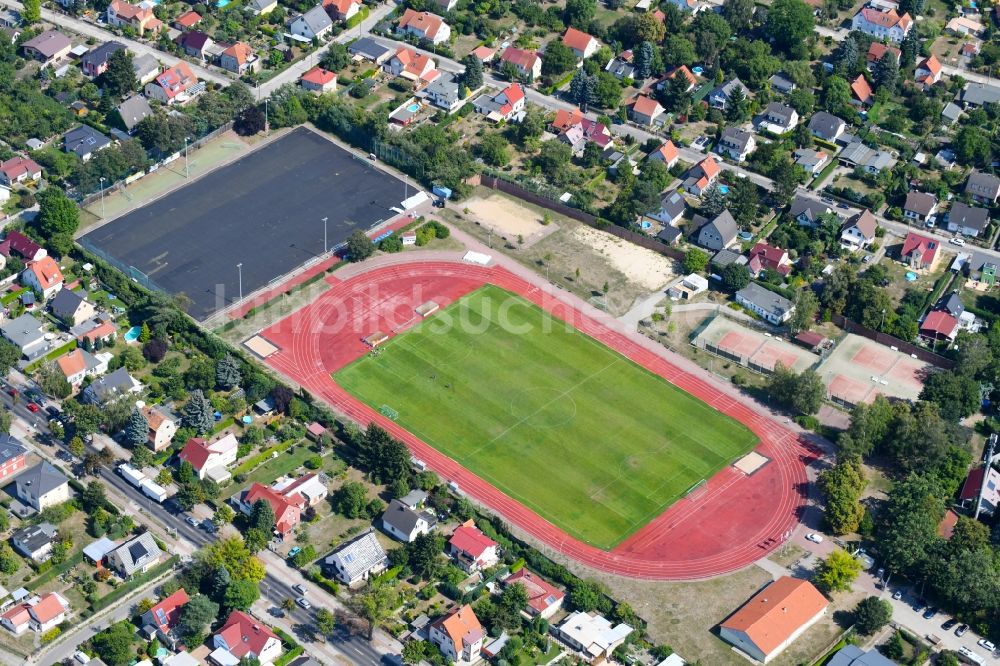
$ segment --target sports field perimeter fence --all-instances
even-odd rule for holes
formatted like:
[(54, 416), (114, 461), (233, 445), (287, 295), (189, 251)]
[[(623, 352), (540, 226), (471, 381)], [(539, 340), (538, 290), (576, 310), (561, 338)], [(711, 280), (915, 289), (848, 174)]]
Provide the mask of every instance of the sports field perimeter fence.
[(170, 292), (164, 289), (142, 271), (130, 265), (124, 263), (112, 255), (102, 250), (84, 237), (77, 240), (81, 247), (117, 269), (130, 278), (147, 289), (164, 293), (169, 294)]

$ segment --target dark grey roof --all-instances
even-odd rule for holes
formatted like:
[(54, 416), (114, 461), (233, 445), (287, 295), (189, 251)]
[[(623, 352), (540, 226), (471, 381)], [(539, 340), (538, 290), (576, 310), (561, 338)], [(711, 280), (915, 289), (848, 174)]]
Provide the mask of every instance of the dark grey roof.
[(852, 645), (847, 645), (841, 649), (827, 662), (827, 666), (897, 666), (896, 662), (889, 659), (880, 654), (877, 650), (873, 649), (867, 652), (856, 646)]
[(728, 210), (724, 210), (714, 219), (705, 225), (707, 227), (713, 227), (725, 245), (735, 239), (739, 229), (738, 225)]
[(922, 192), (913, 191), (908, 193), (904, 205), (904, 210), (915, 212), (923, 216), (929, 215), (932, 210), (937, 204), (937, 200), (934, 195)]
[(956, 122), (963, 113), (962, 108), (950, 101), (942, 110), (942, 116), (952, 122)]
[(666, 242), (671, 244), (677, 241), (682, 234), (681, 230), (679, 228), (671, 226), (665, 226), (657, 235), (657, 237)]
[(12, 541), (24, 555), (30, 556), (52, 542), (56, 534), (56, 528), (50, 523), (44, 522), (37, 525), (32, 525), (15, 531), (11, 536)]
[(322, 5), (317, 5), (305, 13), (300, 17), (314, 34), (319, 34), (332, 26), (332, 21)]
[(369, 37), (364, 37), (352, 43), (348, 48), (349, 53), (363, 57), (374, 61), (383, 57), (392, 50), (373, 39)]
[(133, 58), (133, 69), (138, 79), (143, 78), (152, 72), (160, 70), (160, 64), (153, 54), (139, 54)]
[(117, 108), (119, 114), (126, 129), (130, 132), (134, 129), (141, 120), (152, 114), (152, 110), (146, 98), (142, 95), (134, 95), (120, 104)]
[(957, 292), (952, 292), (941, 297), (936, 305), (936, 309), (943, 310), (958, 318), (965, 310), (964, 306)]
[(749, 132), (742, 129), (729, 127), (724, 130), (720, 138), (720, 144), (726, 147), (738, 150), (741, 153), (746, 151), (749, 145), (753, 140), (753, 135)]
[(36, 343), (40, 340), (44, 338), (39, 321), (29, 314), (23, 314), (15, 319), (4, 323), (0, 328), (4, 337), (8, 339), (11, 343), (23, 350), (24, 348)]
[(796, 219), (803, 217), (810, 222), (815, 222), (818, 218), (820, 214), (828, 212), (830, 209), (828, 205), (816, 199), (802, 195), (797, 194), (794, 199), (789, 210), (789, 214)]
[(50, 307), (53, 315), (64, 320), (69, 320), (74, 316), (81, 303), (87, 299), (70, 289), (61, 289), (50, 302)]
[(776, 74), (770, 77), (769, 82), (771, 86), (780, 92), (789, 92), (793, 90), (797, 87), (796, 84), (782, 74)]
[(813, 133), (822, 138), (833, 138), (839, 129), (846, 125), (845, 121), (836, 116), (826, 112), (820, 111), (813, 115), (808, 124), (808, 129)]
[(82, 399), (93, 404), (102, 404), (108, 400), (131, 391), (135, 385), (134, 380), (129, 374), (126, 368), (122, 367), (93, 381), (82, 393)]
[(355, 580), (362, 577), (376, 567), (384, 567), (387, 561), (387, 555), (378, 540), (374, 530), (370, 529), (364, 533), (346, 542), (333, 551), (324, 561), (326, 565), (332, 567), (348, 581)]
[(64, 135), (64, 150), (67, 152), (73, 152), (82, 158), (99, 150), (109, 145), (111, 141), (108, 137), (102, 134), (88, 125), (82, 125), (78, 127), (70, 130)]
[(43, 461), (21, 473), (16, 479), (17, 487), (30, 487), (35, 497), (40, 497), (57, 488), (68, 483), (67, 477), (50, 463)]
[(749, 97), (749, 91), (747, 88), (738, 77), (734, 77), (712, 90), (709, 96), (710, 98), (714, 97), (723, 96), (728, 100), (737, 88), (742, 89), (744, 95)]
[(676, 190), (672, 190), (663, 194), (661, 198), (661, 207), (671, 219), (675, 218), (679, 215), (683, 214), (687, 207), (686, 199)]
[(991, 174), (978, 171), (973, 171), (969, 176), (965, 189), (966, 193), (971, 195), (989, 198), (995, 198), (1000, 190), (1000, 178)]
[(735, 263), (741, 265), (747, 263), (746, 257), (740, 253), (727, 249), (722, 249), (713, 256), (710, 263), (720, 268)]
[(81, 60), (81, 64), (86, 64), (92, 67), (98, 67), (104, 65), (113, 53), (126, 49), (125, 45), (116, 41), (108, 41), (92, 49), (82, 56)]
[(974, 229), (980, 232), (984, 230), (988, 224), (989, 220), (989, 213), (988, 209), (980, 207), (972, 207), (960, 202), (956, 202), (953, 206), (948, 217), (948, 224), (966, 228)]
[(391, 526), (401, 533), (411, 533), (421, 518), (432, 523), (432, 517), (428, 514), (415, 511), (407, 507), (397, 500), (393, 499), (382, 516), (383, 523)]
[(417, 95), (422, 98), (433, 96), (432, 103), (438, 106), (437, 101), (440, 99), (446, 108), (451, 108), (459, 99), (459, 78), (456, 74), (445, 72), (440, 75), (428, 86)]
[(978, 83), (968, 83), (966, 87), (961, 94), (962, 103), (978, 106), (982, 106), (988, 103), (996, 103), (1000, 102), (1000, 87)]
[(15, 437), (7, 433), (0, 433), (0, 466), (19, 456), (27, 453), (27, 448)]
[(768, 311), (778, 314), (783, 314), (791, 310), (793, 306), (792, 302), (776, 293), (764, 288), (756, 283), (750, 283), (744, 288), (737, 292), (737, 296), (747, 301), (756, 305), (762, 309)]
[(785, 124), (791, 122), (792, 116), (797, 112), (791, 106), (778, 102), (771, 102), (766, 106), (764, 113), (766, 117), (778, 119)]

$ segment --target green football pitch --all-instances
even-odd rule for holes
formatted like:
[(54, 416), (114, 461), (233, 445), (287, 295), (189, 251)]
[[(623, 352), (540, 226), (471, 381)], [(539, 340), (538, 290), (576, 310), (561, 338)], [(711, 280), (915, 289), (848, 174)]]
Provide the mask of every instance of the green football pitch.
[(749, 429), (588, 336), (552, 317), (519, 296), (489, 285), (462, 298), (405, 333), (388, 340), (377, 355), (367, 355), (333, 374), (337, 384), (376, 410), (386, 408), (404, 428), (571, 535), (601, 548), (609, 550), (666, 508), (692, 487), (756, 445), (758, 439)]

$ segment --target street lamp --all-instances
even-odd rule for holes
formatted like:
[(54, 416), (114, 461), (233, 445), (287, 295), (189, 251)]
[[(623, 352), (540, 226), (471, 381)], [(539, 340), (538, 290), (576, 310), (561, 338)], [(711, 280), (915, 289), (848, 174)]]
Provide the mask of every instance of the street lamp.
[(184, 157), (185, 155), (185, 178), (189, 178), (189, 171), (188, 150), (188, 145), (190, 138), (185, 136)]
[(238, 271), (239, 297), (240, 302), (243, 300), (242, 283), (242, 262), (236, 264)]
[(328, 252), (327, 231), (327, 227), (328, 217), (322, 218), (324, 226), (324, 256)]
[(265, 135), (269, 134), (268, 110), (268, 98), (265, 98)]
[(106, 217), (105, 216), (104, 195), (104, 181), (107, 179), (104, 177), (100, 177), (101, 191), (101, 202), (102, 218)]

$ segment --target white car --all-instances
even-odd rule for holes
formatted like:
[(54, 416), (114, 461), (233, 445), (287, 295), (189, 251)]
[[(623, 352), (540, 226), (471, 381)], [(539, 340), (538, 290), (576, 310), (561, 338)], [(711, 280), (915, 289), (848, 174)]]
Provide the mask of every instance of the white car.
[(996, 647), (993, 643), (986, 639), (980, 639), (977, 643), (979, 646), (991, 652), (995, 651)]
[(293, 591), (303, 596), (307, 595), (307, 590), (302, 584), (296, 584), (292, 586)]
[(303, 597), (301, 597), (297, 599), (296, 598), (295, 603), (305, 610), (309, 610), (311, 608), (311, 604), (308, 600)]
[(960, 237), (954, 237), (949, 240), (950, 243), (960, 247), (965, 245), (965, 241), (964, 238)]
[(809, 541), (817, 544), (821, 543), (825, 540), (821, 535), (814, 533), (810, 533), (805, 536), (805, 539)]

